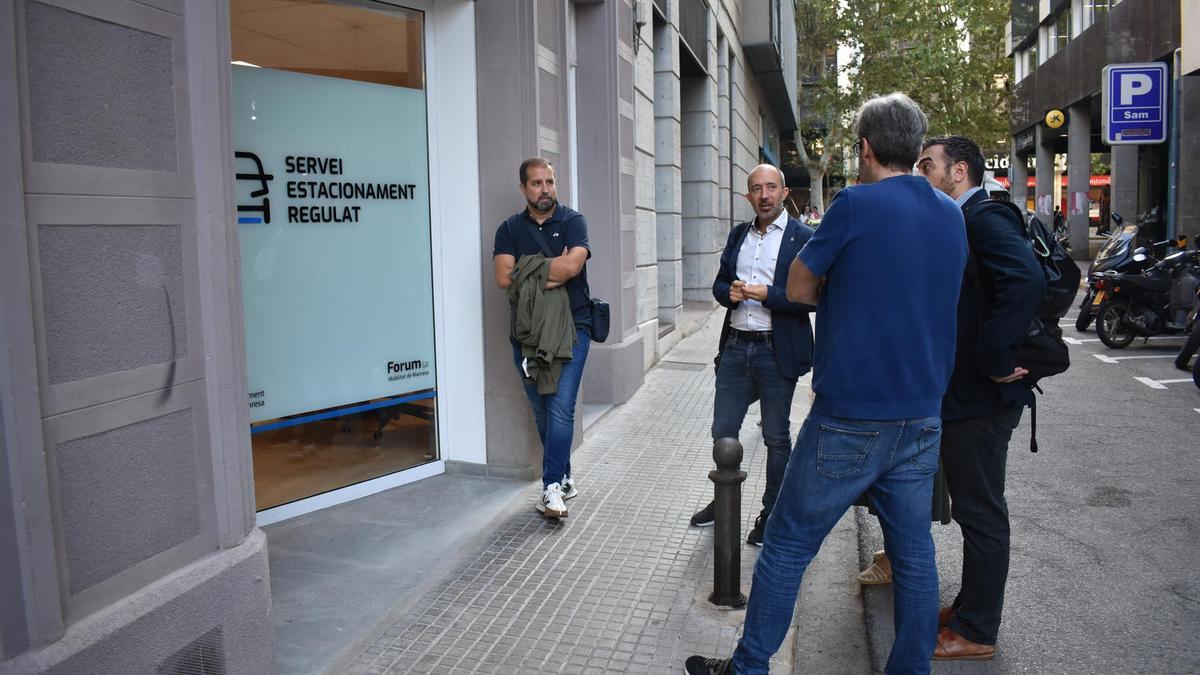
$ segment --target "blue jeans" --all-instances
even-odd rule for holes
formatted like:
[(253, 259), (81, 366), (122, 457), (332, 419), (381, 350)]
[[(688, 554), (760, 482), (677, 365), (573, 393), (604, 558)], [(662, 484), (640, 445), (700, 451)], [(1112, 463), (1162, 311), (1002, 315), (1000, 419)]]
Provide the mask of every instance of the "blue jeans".
[(769, 514), (774, 505), (781, 486), (791, 450), (790, 425), (790, 413), (796, 380), (787, 378), (780, 372), (772, 342), (746, 342), (731, 333), (723, 350), (717, 374), (712, 434), (714, 440), (725, 437), (737, 438), (748, 408), (755, 399), (759, 399), (762, 419), (762, 434), (767, 448), (766, 485), (762, 499), (763, 513)]
[(856, 498), (870, 487), (878, 511), (893, 572), (896, 640), (884, 672), (891, 674), (929, 673), (937, 635), (938, 583), (930, 524), (933, 481), (938, 465), (941, 422), (939, 417), (892, 420), (851, 420), (812, 413), (805, 421), (786, 471), (776, 506), (767, 523), (763, 547), (756, 563), (743, 635), (733, 656), (738, 675), (767, 674), (768, 660), (781, 644), (790, 626), (803, 574), (825, 538)]
[(577, 396), (590, 345), (590, 336), (585, 328), (576, 328), (576, 342), (573, 348), (571, 361), (563, 363), (555, 394), (539, 395), (536, 384), (525, 377), (521, 367), (523, 357), (519, 343), (512, 342), (515, 365), (531, 404), (539, 437), (543, 446), (543, 487), (556, 482), (571, 474), (570, 455), (573, 441), (574, 419)]

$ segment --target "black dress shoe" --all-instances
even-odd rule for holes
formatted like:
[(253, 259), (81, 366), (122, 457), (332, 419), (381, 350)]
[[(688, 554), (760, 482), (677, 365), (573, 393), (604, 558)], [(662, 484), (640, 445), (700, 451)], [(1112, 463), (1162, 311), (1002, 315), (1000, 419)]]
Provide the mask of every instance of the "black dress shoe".
[(767, 517), (761, 512), (756, 519), (753, 527), (747, 536), (746, 543), (758, 547), (762, 547)]
[(735, 671), (732, 663), (732, 659), (711, 659), (698, 655), (694, 655), (685, 660), (685, 672), (689, 675), (735, 675)]

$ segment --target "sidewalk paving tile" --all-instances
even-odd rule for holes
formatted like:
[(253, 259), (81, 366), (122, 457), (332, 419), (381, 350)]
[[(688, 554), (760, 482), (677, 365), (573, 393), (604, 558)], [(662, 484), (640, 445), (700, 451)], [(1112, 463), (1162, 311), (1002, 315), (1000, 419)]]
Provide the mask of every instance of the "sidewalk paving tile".
[[(563, 521), (546, 520), (532, 508), (539, 488), (534, 484), (493, 521), (493, 528), (455, 568), (377, 632), (375, 639), (348, 664), (351, 673), (468, 673), (491, 672), (550, 673), (645, 673), (681, 670), (682, 660), (692, 653), (717, 655), (731, 652), (743, 613), (717, 610), (706, 602), (711, 588), (712, 530), (689, 527), (688, 518), (711, 498), (711, 416), (713, 393), (712, 358), (723, 312), (715, 312), (703, 329), (682, 341), (647, 377), (640, 391), (594, 426), (572, 460), (582, 494), (568, 503), (571, 515)], [(743, 426), (744, 460), (743, 533), (748, 531), (760, 506), (765, 454), (754, 408)], [(748, 592), (751, 568), (757, 549), (743, 545), (743, 590)]]

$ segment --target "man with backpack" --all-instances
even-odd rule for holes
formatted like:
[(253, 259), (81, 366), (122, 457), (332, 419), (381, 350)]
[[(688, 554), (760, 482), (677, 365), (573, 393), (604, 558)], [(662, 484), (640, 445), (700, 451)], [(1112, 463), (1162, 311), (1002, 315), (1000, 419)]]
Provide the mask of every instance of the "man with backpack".
[(1004, 493), (1007, 447), (1025, 406), (1034, 404), (1029, 369), (1018, 357), (1043, 298), (1046, 281), (1019, 213), (1004, 202), (991, 200), (981, 188), (985, 159), (976, 143), (962, 136), (933, 137), (925, 142), (916, 167), (937, 188), (952, 198), (963, 210), (970, 253), (958, 302), (955, 366), (942, 405), (943, 426), (941, 456), (951, 498), (953, 519), (960, 525), (964, 539), (962, 586), (952, 605), (938, 612), (939, 633), (933, 660), (988, 660), (994, 656), (1008, 571), (1010, 526)]

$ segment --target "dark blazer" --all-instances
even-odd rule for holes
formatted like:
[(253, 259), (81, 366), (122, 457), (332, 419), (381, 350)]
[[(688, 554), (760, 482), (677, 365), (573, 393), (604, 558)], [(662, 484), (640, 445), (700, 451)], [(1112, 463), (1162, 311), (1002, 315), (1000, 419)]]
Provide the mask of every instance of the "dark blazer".
[[(774, 349), (780, 370), (785, 377), (796, 379), (811, 370), (813, 354), (813, 338), (808, 313), (814, 310), (814, 306), (790, 302), (785, 295), (790, 264), (815, 231), (790, 216), (782, 237), (774, 275), (774, 283), (768, 286), (768, 297), (763, 304), (771, 313)], [(731, 302), (729, 293), (736, 274), (738, 253), (753, 221), (737, 225), (731, 231), (720, 260), (720, 265), (712, 290), (717, 301), (726, 308), (735, 309), (739, 303)]]
[(984, 204), (987, 194), (980, 190), (963, 205), (970, 256), (957, 308), (957, 331), (955, 365), (943, 403), (942, 414), (943, 419), (958, 419), (991, 415), (1007, 404), (1030, 405), (1033, 393), (1023, 383), (997, 384), (988, 376), (1008, 376), (1017, 365), (1016, 354), (1025, 337), (1044, 292), (1044, 278), (1021, 224), (1010, 209), (1000, 204)]

